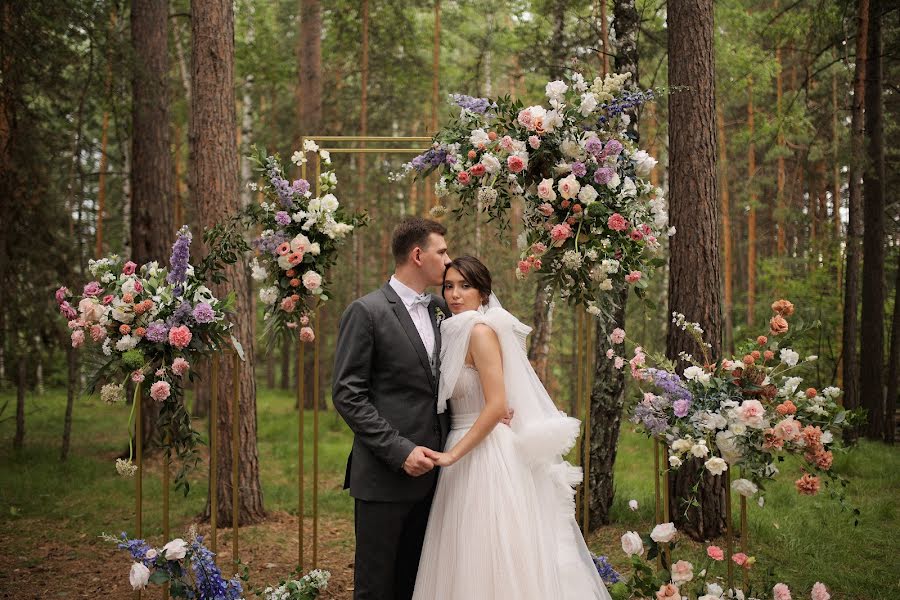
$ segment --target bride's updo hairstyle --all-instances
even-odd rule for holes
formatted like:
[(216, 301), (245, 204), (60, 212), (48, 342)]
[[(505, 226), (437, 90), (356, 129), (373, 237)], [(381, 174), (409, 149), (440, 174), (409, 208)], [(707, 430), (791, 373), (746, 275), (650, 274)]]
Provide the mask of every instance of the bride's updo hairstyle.
[[(445, 280), (446, 278), (446, 273), (450, 268), (454, 268), (459, 271), (465, 281), (479, 292), (481, 296), (482, 304), (486, 305), (489, 301), (490, 296), (492, 292), (492, 278), (489, 270), (480, 260), (472, 256), (465, 255), (452, 260), (445, 271)], [(443, 286), (442, 288), (442, 296), (444, 295)]]

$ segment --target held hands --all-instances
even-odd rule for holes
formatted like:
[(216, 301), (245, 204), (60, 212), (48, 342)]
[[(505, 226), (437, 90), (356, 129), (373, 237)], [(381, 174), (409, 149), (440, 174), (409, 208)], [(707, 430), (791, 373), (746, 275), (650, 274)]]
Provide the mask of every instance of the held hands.
[(444, 467), (452, 466), (458, 459), (452, 452), (440, 452), (425, 448), (424, 451), (427, 457), (431, 459), (435, 466)]
[(418, 477), (432, 470), (435, 465), (434, 461), (429, 457), (427, 453), (431, 453), (431, 450), (422, 446), (416, 446), (406, 459), (403, 466), (403, 470), (409, 475), (413, 477)]
[(515, 413), (514, 409), (508, 408), (506, 417), (502, 418), (500, 422), (507, 426), (511, 426), (510, 425)]

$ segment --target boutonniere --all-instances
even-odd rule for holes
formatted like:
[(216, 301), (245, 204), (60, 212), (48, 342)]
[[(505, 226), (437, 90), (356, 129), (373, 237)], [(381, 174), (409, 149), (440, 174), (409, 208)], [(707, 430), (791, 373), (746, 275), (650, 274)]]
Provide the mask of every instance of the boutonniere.
[(435, 314), (436, 324), (439, 328), (441, 324), (441, 323), (446, 317), (446, 316), (440, 307), (435, 307)]

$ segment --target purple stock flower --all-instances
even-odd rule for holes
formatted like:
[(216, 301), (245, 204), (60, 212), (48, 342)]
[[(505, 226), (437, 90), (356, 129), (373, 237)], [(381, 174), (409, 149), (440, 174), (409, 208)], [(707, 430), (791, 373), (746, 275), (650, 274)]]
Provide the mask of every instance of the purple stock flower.
[(692, 401), (693, 397), (691, 393), (686, 387), (684, 383), (678, 375), (664, 370), (651, 368), (646, 371), (652, 378), (655, 386), (664, 392), (672, 401), (683, 400)]
[(201, 302), (194, 307), (193, 312), (193, 316), (197, 323), (209, 323), (215, 321), (215, 312), (209, 303)]
[(260, 250), (260, 252), (264, 252), (275, 255), (277, 247), (288, 239), (286, 235), (283, 231), (276, 231), (273, 234), (254, 239), (252, 243), (254, 247)]
[(608, 184), (613, 178), (615, 174), (615, 169), (608, 167), (600, 167), (595, 171), (594, 176), (594, 181), (598, 184)]
[(310, 185), (308, 181), (304, 179), (298, 179), (294, 180), (291, 187), (294, 192), (301, 195), (305, 195), (310, 189)]
[(83, 290), (84, 296), (97, 296), (102, 292), (102, 288), (99, 282), (93, 281), (85, 285)]
[(674, 413), (676, 417), (681, 418), (685, 417), (687, 414), (691, 404), (691, 401), (686, 399), (679, 399), (673, 402), (673, 407)]
[(452, 101), (460, 107), (473, 113), (478, 114), (485, 114), (492, 106), (487, 98), (477, 98), (460, 94), (452, 94), (451, 97)]
[(279, 175), (275, 175), (271, 179), (272, 184), (277, 194), (282, 205), (288, 207), (292, 204), (293, 198), (292, 199), (293, 191), (289, 182)]
[(284, 226), (288, 225), (291, 221), (291, 217), (287, 212), (283, 211), (278, 211), (275, 216), (275, 220), (279, 225)]
[(170, 271), (167, 277), (167, 282), (176, 286), (176, 295), (180, 295), (183, 284), (186, 282), (187, 274), (187, 269), (189, 265), (190, 247), (192, 236), (187, 226), (183, 226), (178, 232), (176, 242), (174, 243), (170, 260)]
[(418, 171), (423, 171), (431, 167), (437, 166), (445, 163), (449, 163), (451, 157), (443, 147), (435, 147), (428, 150), (422, 154), (417, 156), (409, 163), (412, 168)]
[(168, 328), (162, 321), (157, 321), (148, 325), (145, 335), (146, 339), (152, 342), (157, 343), (165, 342), (167, 340)]
[(571, 170), (573, 174), (577, 177), (582, 177), (586, 175), (586, 167), (584, 163), (580, 162), (574, 162), (571, 166)]
[(585, 150), (589, 153), (595, 156), (599, 155), (603, 148), (603, 144), (598, 138), (594, 137), (590, 137), (585, 143)]

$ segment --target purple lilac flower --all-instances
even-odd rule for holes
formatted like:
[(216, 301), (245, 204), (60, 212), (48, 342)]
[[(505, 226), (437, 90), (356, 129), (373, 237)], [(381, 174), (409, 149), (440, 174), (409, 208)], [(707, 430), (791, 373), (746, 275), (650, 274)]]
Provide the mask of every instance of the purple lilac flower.
[(171, 316), (167, 319), (166, 324), (171, 328), (182, 324), (191, 325), (193, 324), (193, 308), (189, 301), (182, 301), (180, 305), (175, 310)]
[(691, 401), (686, 399), (678, 399), (673, 404), (673, 408), (675, 416), (679, 418), (682, 418), (686, 416), (691, 405)]
[(145, 335), (146, 339), (152, 342), (157, 343), (165, 342), (167, 340), (168, 328), (162, 321), (157, 321), (148, 325)]
[(231, 600), (238, 600), (241, 596), (243, 590), (239, 578), (235, 577), (227, 581), (223, 579), (221, 571), (215, 562), (215, 555), (202, 544), (202, 536), (198, 536), (196, 540), (191, 543), (191, 551), (190, 555), (191, 567), (194, 572), (198, 594), (200, 599)]
[(594, 181), (598, 184), (608, 184), (613, 178), (615, 174), (615, 169), (608, 167), (601, 167), (596, 170), (594, 174)]
[(194, 307), (193, 312), (193, 316), (197, 323), (209, 323), (215, 321), (215, 312), (209, 303), (201, 302)]
[(492, 106), (487, 98), (477, 98), (460, 94), (451, 94), (451, 100), (460, 107), (473, 113), (478, 114), (485, 114)]
[(620, 581), (621, 577), (619, 573), (615, 570), (609, 562), (606, 556), (594, 556), (593, 559), (594, 564), (601, 578), (606, 585), (612, 585)]
[(297, 179), (292, 182), (292, 190), (296, 193), (300, 195), (304, 195), (310, 190), (310, 185), (308, 181), (304, 179)]
[(291, 222), (291, 218), (289, 214), (285, 211), (278, 211), (275, 216), (275, 222), (282, 226), (287, 226)]
[(585, 143), (585, 150), (589, 153), (595, 156), (599, 155), (603, 148), (603, 144), (598, 138), (594, 137), (590, 137)]
[(293, 191), (289, 182), (279, 175), (275, 175), (271, 179), (272, 184), (277, 194), (282, 205), (288, 208), (292, 203), (293, 199), (292, 197)]
[(409, 166), (418, 171), (423, 171), (431, 167), (438, 166), (442, 164), (449, 163), (451, 157), (443, 147), (431, 148), (424, 153), (413, 158)]
[(674, 401), (681, 399), (692, 401), (693, 397), (691, 393), (677, 374), (671, 373), (664, 370), (651, 368), (646, 371), (652, 378), (655, 386), (664, 392), (668, 397)]
[(167, 277), (167, 282), (175, 286), (176, 295), (180, 295), (187, 276), (187, 269), (189, 265), (190, 247), (192, 236), (187, 226), (183, 226), (178, 232), (176, 242), (174, 243), (170, 260), (170, 271)]
[(571, 166), (571, 170), (573, 174), (577, 177), (582, 177), (586, 175), (586, 167), (584, 163), (580, 162), (573, 162)]

